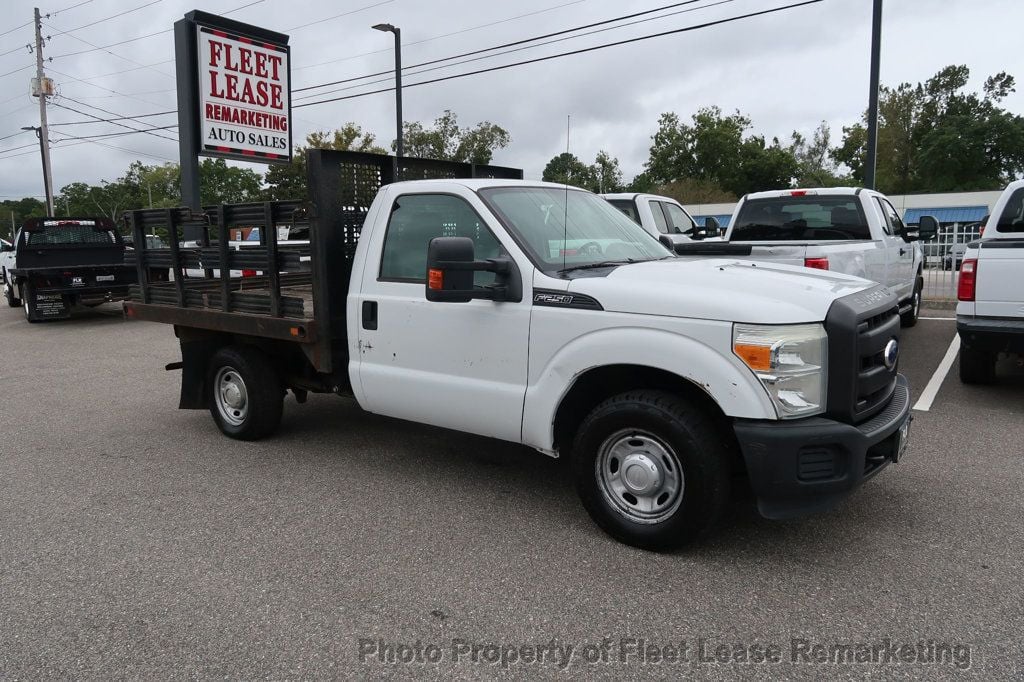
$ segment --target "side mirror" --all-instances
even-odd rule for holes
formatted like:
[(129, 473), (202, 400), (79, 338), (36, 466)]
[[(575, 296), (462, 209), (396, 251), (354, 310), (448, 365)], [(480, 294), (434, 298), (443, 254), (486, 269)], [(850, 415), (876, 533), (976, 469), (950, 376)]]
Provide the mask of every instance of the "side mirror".
[(927, 241), (934, 238), (937, 234), (939, 230), (939, 223), (935, 217), (928, 215), (920, 216), (918, 229), (915, 231), (906, 230), (903, 236), (906, 241), (910, 242), (919, 240), (923, 241)]
[[(675, 253), (675, 245), (672, 239), (668, 235), (664, 234), (660, 234), (658, 237), (659, 242), (673, 253)], [(688, 235), (693, 230), (687, 232)]]
[[(473, 299), (487, 299), (497, 301), (518, 301), (522, 299), (521, 286), (517, 278), (518, 273), (511, 259), (507, 257), (475, 261), (473, 240), (465, 237), (435, 237), (429, 243), (427, 253), (427, 276), (425, 286), (425, 297), (430, 302), (467, 302)], [(474, 287), (474, 272), (494, 272), (496, 276), (494, 285), (481, 288)]]
[(712, 232), (712, 231), (716, 234), (719, 232), (721, 227), (719, 222), (716, 217), (712, 216), (707, 216), (705, 220), (704, 228), (705, 232)]

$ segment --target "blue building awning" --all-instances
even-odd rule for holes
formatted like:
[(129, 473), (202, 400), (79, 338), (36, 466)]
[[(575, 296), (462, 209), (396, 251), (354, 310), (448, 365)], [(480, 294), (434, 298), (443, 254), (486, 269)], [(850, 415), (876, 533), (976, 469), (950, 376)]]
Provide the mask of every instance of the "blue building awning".
[(968, 206), (966, 207), (931, 208), (910, 208), (906, 209), (903, 219), (906, 224), (918, 224), (922, 215), (930, 215), (936, 218), (939, 223), (967, 223), (978, 222), (988, 214), (988, 206)]
[(721, 227), (724, 228), (728, 226), (731, 219), (731, 214), (717, 214), (712, 216), (698, 215), (694, 215), (693, 217), (699, 227), (704, 227), (706, 218), (713, 217), (717, 219)]

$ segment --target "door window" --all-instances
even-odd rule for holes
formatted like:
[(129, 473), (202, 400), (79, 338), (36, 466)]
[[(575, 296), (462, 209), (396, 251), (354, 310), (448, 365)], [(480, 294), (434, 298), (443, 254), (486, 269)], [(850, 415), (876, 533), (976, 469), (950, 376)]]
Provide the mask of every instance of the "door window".
[[(420, 283), (425, 282), (427, 251), (430, 240), (436, 237), (467, 237), (474, 241), (475, 258), (479, 260), (501, 256), (501, 245), (466, 200), (452, 195), (434, 194), (412, 194), (400, 196), (394, 203), (385, 236), (379, 273), (380, 280)], [(495, 272), (476, 272), (473, 283), (479, 287), (494, 284)]]
[(694, 224), (685, 211), (675, 204), (665, 202), (664, 205), (673, 233), (677, 233), (682, 234), (693, 228)]
[(659, 233), (665, 234), (669, 233), (669, 227), (668, 222), (663, 211), (661, 202), (651, 200), (649, 203), (654, 219), (656, 227)]
[(1001, 233), (1019, 233), (1024, 232), (1024, 188), (1016, 190), (1011, 196), (998, 220), (997, 227), (997, 231)]
[(902, 235), (904, 232), (904, 225), (898, 213), (891, 204), (886, 200), (875, 197), (879, 205), (885, 218), (884, 227), (887, 235)]

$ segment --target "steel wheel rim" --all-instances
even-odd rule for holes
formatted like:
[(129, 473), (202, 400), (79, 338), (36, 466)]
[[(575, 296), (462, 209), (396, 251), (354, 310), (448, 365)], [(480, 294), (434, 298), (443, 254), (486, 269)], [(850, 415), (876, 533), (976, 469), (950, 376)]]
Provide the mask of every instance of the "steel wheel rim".
[(921, 291), (916, 291), (914, 296), (913, 303), (913, 314), (915, 318), (918, 316), (920, 307), (921, 299)]
[(595, 472), (599, 488), (606, 501), (621, 515), (633, 522), (649, 524), (661, 522), (677, 511), (683, 499), (685, 479), (679, 459), (672, 448), (652, 434), (641, 430), (628, 429), (619, 431), (606, 438), (599, 448)]
[(218, 371), (214, 380), (215, 401), (218, 411), (223, 420), (233, 426), (240, 426), (247, 418), (249, 407), (247, 389), (238, 371), (231, 367), (222, 367)]

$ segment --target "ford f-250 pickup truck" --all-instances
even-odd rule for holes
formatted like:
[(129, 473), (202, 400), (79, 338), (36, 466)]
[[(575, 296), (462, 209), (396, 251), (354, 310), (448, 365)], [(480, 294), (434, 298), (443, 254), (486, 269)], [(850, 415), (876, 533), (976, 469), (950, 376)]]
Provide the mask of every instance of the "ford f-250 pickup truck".
[(745, 195), (738, 204), (723, 243), (678, 245), (679, 254), (701, 257), (709, 255), (730, 255), (760, 261), (797, 265), (854, 275), (885, 285), (898, 296), (903, 326), (913, 326), (917, 321), (923, 285), (924, 256), (916, 241), (933, 237), (938, 225), (933, 217), (925, 216), (916, 230), (906, 226), (889, 200), (882, 193), (860, 188), (826, 188), (767, 191)]
[[(172, 235), (170, 266), (175, 273), (198, 258), (221, 277), (156, 283), (146, 281), (144, 265), (167, 265), (167, 253), (138, 251), (140, 283), (124, 306), (128, 318), (172, 323), (180, 341), (182, 358), (167, 368), (183, 370), (180, 408), (208, 410), (221, 432), (234, 439), (258, 439), (275, 432), (286, 390), (302, 403), (310, 391), (353, 396), (369, 412), (524, 444), (548, 455), (570, 457), (577, 491), (597, 525), (622, 542), (656, 550), (677, 546), (710, 529), (726, 507), (735, 477), (748, 480), (763, 515), (779, 519), (828, 509), (905, 452), (910, 415), (907, 381), (897, 372), (900, 331), (896, 296), (884, 287), (847, 275), (790, 266), (718, 259), (683, 260), (597, 195), (559, 185), (510, 179), (500, 169), (473, 167), (487, 179), (412, 180), (389, 184), (390, 158), (313, 149), (308, 154), (310, 243), (296, 260), (309, 271), (291, 271), (292, 247), (276, 247), (271, 229), (261, 255), (230, 250), (226, 230), (233, 224), (279, 224), (305, 215), (292, 203), (221, 206), (216, 219), (180, 211), (133, 211), (126, 219), (138, 235), (159, 225)], [(221, 231), (200, 254), (187, 253), (174, 247), (183, 225), (212, 225)], [(254, 278), (230, 278), (241, 257), (268, 274)]]
[(959, 373), (963, 383), (990, 383), (995, 377), (995, 365), (1000, 353), (1024, 354), (1024, 180), (1009, 185), (999, 198), (985, 228), (981, 239), (968, 244), (961, 267), (958, 284), (957, 328), (961, 343), (959, 354)]
[(0, 264), (4, 285), (4, 294), (9, 307), (23, 306), (28, 322), (66, 318), (75, 304), (95, 304), (125, 298), (130, 285), (136, 281), (135, 270), (124, 265), (125, 247), (111, 220), (102, 218), (31, 218), (26, 221), (16, 238), (13, 248), (4, 247)]

